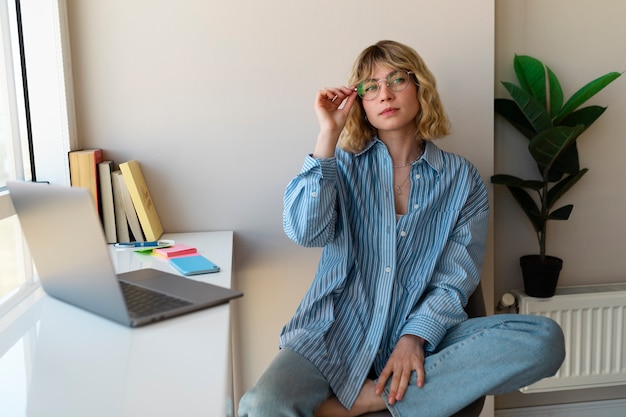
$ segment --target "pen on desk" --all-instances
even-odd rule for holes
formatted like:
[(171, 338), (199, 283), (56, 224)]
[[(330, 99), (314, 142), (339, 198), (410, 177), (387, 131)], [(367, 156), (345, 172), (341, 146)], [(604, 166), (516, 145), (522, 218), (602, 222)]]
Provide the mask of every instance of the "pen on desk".
[(166, 240), (162, 240), (158, 241), (136, 242), (125, 242), (115, 243), (113, 247), (120, 248), (137, 248), (148, 247), (167, 246), (172, 244), (172, 241)]

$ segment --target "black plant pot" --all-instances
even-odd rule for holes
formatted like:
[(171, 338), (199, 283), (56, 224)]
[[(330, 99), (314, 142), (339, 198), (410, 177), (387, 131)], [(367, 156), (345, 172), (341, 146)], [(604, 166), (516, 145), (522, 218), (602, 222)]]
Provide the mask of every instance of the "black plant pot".
[(540, 255), (527, 255), (520, 257), (520, 265), (522, 270), (524, 285), (524, 290), (526, 294), (533, 297), (546, 298), (552, 297), (555, 292), (560, 272), (562, 268), (563, 261), (559, 258), (551, 256), (545, 256), (544, 261), (541, 261)]

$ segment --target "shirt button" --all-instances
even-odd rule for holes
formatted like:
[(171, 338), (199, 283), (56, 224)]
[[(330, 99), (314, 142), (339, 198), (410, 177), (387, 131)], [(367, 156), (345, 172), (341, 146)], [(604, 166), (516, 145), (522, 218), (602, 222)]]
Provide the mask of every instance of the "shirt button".
[(420, 174), (416, 174), (414, 178), (418, 180), (421, 179), (421, 175)]
[(390, 267), (386, 267), (385, 270), (385, 272), (389, 273), (390, 271), (391, 273), (391, 268)]
[(418, 209), (420, 206), (417, 204), (416, 203), (413, 207), (414, 209)]
[(407, 232), (405, 231), (401, 231), (400, 234), (401, 237), (405, 237), (407, 234)]
[(318, 195), (318, 193), (314, 191), (315, 192), (311, 192), (311, 197), (316, 198)]

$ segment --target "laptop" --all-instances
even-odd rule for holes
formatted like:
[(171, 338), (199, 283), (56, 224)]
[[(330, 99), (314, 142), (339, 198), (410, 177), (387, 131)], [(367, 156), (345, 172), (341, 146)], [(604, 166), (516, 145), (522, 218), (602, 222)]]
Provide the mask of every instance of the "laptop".
[[(241, 292), (193, 280), (158, 270), (148, 268), (119, 274), (115, 273), (100, 221), (89, 191), (82, 188), (35, 183), (8, 181), (7, 186), (25, 238), (32, 255), (42, 287), (48, 295), (98, 315), (130, 327), (136, 327), (226, 303), (230, 300), (242, 296)], [(135, 304), (135, 299), (148, 299), (148, 303)]]

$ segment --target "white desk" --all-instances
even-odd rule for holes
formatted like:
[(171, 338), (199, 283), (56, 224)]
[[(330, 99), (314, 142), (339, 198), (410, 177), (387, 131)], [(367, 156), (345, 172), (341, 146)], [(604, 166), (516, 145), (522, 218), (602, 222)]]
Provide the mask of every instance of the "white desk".
[[(0, 320), (0, 415), (4, 417), (39, 416), (83, 417), (88, 416), (116, 417), (121, 416), (194, 416), (213, 417), (233, 415), (232, 392), (232, 367), (230, 351), (230, 308), (227, 304), (132, 330), (49, 297), (40, 288)], [(231, 286), (233, 232), (218, 232), (171, 234), (162, 237), (193, 246), (221, 267), (221, 273), (198, 275), (194, 279), (226, 287)], [(136, 254), (128, 250), (111, 249), (116, 270), (120, 272), (149, 267), (175, 272), (166, 261), (153, 256)]]

